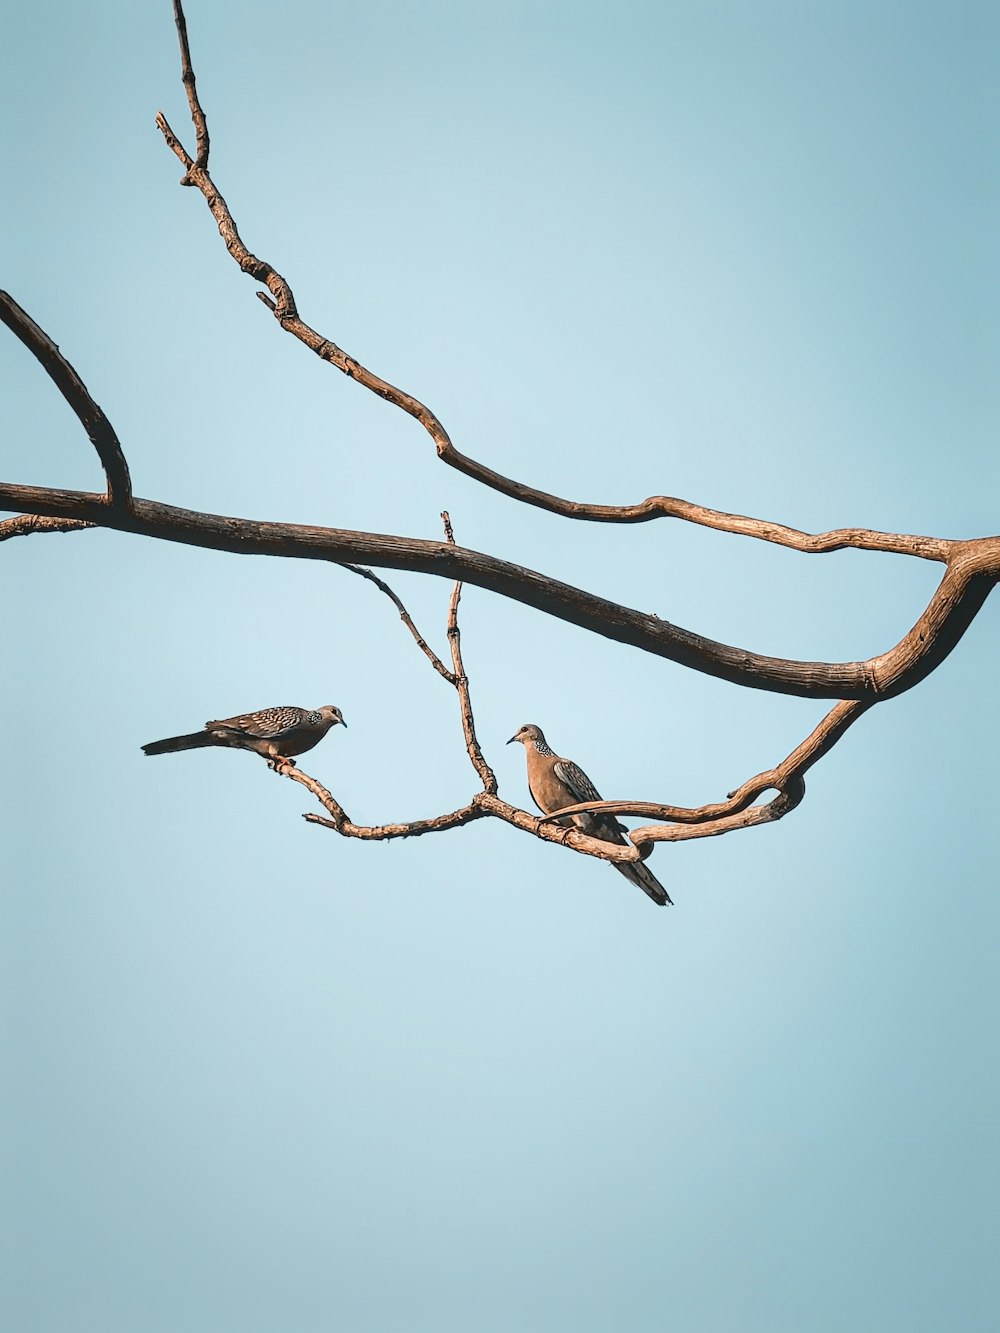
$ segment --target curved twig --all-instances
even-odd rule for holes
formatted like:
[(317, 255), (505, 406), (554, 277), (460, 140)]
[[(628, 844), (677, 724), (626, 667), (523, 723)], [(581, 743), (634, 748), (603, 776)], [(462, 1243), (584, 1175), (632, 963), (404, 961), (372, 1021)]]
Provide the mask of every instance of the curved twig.
[(777, 821), (800, 804), (805, 794), (805, 783), (800, 779), (795, 779), (784, 792), (778, 793), (770, 802), (733, 813), (705, 823), (691, 824), (659, 825), (635, 830), (630, 834), (641, 856), (645, 857), (656, 842), (677, 842), (716, 836)]
[(272, 265), (251, 253), (241, 238), (230, 209), (207, 170), (208, 134), (204, 113), (196, 96), (185, 22), (180, 0), (174, 0), (184, 82), (198, 143), (197, 161), (191, 158), (161, 112), (155, 119), (165, 141), (186, 168), (182, 183), (200, 189), (229, 252), (242, 271), (267, 287), (273, 300), (257, 292), (284, 329), (329, 364), (417, 420), (433, 440), (438, 458), (464, 475), (509, 498), (567, 518), (606, 523), (639, 523), (665, 517), (766, 541), (806, 553), (823, 553), (848, 548), (903, 554), (936, 561), (945, 561), (953, 544), (945, 539), (878, 532), (859, 528), (842, 528), (815, 535), (765, 520), (726, 513), (672, 497), (657, 495), (632, 505), (595, 504), (565, 499), (505, 476), (457, 450), (441, 420), (419, 399), (376, 375), (338, 345), (301, 320), (291, 285)]
[[(496, 777), (484, 757), (476, 735), (468, 678), (465, 673), (462, 658), (458, 611), (462, 584), (456, 580), (450, 600), (447, 625), (447, 630), (454, 670), (449, 671), (420, 634), (401, 600), (388, 584), (369, 570), (353, 564), (344, 564), (344, 567), (374, 583), (395, 605), (401, 618), (419, 647), (435, 669), (458, 692), (463, 731), (467, 752), (487, 792), (495, 793), (497, 789)], [(445, 512), (442, 516), (447, 542), (454, 546), (454, 537), (449, 515)]]
[[(741, 812), (767, 790), (772, 789), (787, 795), (810, 768), (832, 749), (846, 731), (873, 703), (866, 701), (839, 701), (804, 740), (778, 765), (747, 780), (728, 794), (727, 801), (691, 808), (646, 801), (610, 800), (572, 805), (543, 816), (541, 822), (549, 822), (580, 813), (603, 812), (619, 816), (650, 817), (682, 824), (700, 824), (719, 820)], [(636, 835), (647, 835), (649, 830), (635, 830)]]
[(455, 686), (457, 682), (454, 673), (447, 668), (419, 632), (402, 601), (387, 583), (370, 570), (355, 564), (343, 562), (342, 567), (371, 582), (381, 590), (395, 605), (402, 621), (414, 639), (417, 645), (431, 663), (435, 670), (450, 684)]
[(113, 507), (128, 508), (131, 500), (131, 484), (128, 467), (118, 438), (109, 420), (90, 394), (74, 368), (61, 353), (57, 345), (31, 318), (8, 293), (0, 291), (0, 319), (36, 358), (77, 416), (94, 446), (106, 475), (107, 487), (104, 503)]

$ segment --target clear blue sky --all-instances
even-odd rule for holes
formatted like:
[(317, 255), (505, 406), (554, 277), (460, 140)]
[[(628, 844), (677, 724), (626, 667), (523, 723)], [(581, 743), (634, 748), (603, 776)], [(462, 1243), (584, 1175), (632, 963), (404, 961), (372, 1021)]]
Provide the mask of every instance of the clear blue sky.
[[(490, 824), (388, 846), (348, 842), (300, 820), (311, 800), (251, 756), (215, 751), (145, 760), (139, 744), (232, 712), (278, 703), (337, 703), (348, 718), (307, 764), (361, 822), (416, 817), (455, 807), (474, 791), (450, 690), (432, 673), (376, 590), (335, 568), (215, 555), (104, 532), (18, 540), (0, 547), (6, 759), (1, 768), (5, 1062), (0, 1323), (21, 1333), (661, 1333), (987, 1333), (998, 1310), (997, 851), (999, 601), (990, 601), (952, 657), (926, 684), (868, 716), (812, 775), (806, 803), (780, 826), (656, 851), (676, 907), (659, 912), (608, 868)], [(192, 4), (187, 17), (213, 140), (213, 170), (249, 245), (292, 280), (305, 319), (438, 412), (461, 448), (504, 472), (574, 497), (625, 502), (660, 491), (813, 529), (852, 524), (957, 537), (997, 532), (997, 9), (978, 3), (664, 3), (657, 5)], [(12, 7), (3, 34), (3, 283), (63, 347), (121, 433), (139, 495), (225, 513), (433, 536), (447, 506), (460, 539), (730, 642), (779, 655), (854, 660), (893, 645), (936, 584), (935, 566), (855, 553), (811, 558), (672, 524), (597, 529), (517, 508), (439, 465), (421, 429), (281, 336), (153, 125), (159, 107), (191, 142), (168, 2), (78, 4)], [(502, 742), (533, 720), (609, 794), (700, 804), (782, 757), (813, 726), (823, 706), (739, 690), (635, 653), (469, 588), (462, 620), (480, 734), (507, 797), (526, 803), (521, 749)], [(7, 335), (0, 342), (1, 475), (33, 483), (97, 489), (100, 469), (77, 424), (30, 357)], [(392, 581), (441, 651), (448, 585), (399, 577)]]

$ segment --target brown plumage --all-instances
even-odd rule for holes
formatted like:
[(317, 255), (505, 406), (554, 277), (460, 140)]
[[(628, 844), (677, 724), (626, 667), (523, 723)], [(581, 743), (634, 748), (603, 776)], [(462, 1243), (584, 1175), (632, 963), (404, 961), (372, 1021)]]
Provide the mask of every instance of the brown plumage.
[(284, 764), (295, 766), (291, 756), (303, 753), (317, 744), (334, 725), (346, 725), (338, 707), (327, 705), (312, 711), (292, 706), (273, 707), (225, 719), (207, 722), (203, 731), (163, 739), (142, 746), (144, 753), (150, 756), (210, 746), (220, 746), (250, 750), (260, 754), (276, 769)]
[[(548, 745), (540, 728), (534, 724), (525, 724), (508, 742), (520, 741), (525, 747), (529, 791), (536, 805), (545, 814), (573, 805), (603, 799), (592, 782), (577, 764), (554, 753)], [(599, 812), (594, 814), (583, 813), (563, 818), (560, 823), (570, 826), (574, 825), (589, 836), (620, 845), (630, 845), (624, 835), (627, 829), (613, 816)], [(620, 874), (639, 887), (659, 906), (672, 902), (665, 890), (643, 861), (611, 863)]]

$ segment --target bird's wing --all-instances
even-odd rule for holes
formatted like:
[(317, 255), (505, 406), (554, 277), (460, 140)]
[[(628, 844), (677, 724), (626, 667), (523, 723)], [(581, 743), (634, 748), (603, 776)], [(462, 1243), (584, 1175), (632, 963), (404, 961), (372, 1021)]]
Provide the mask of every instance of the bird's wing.
[(578, 803), (589, 801), (599, 801), (603, 799), (591, 780), (575, 762), (565, 759), (559, 759), (553, 766), (554, 774), (566, 787)]
[(299, 725), (306, 716), (306, 710), (292, 706), (277, 706), (222, 720), (206, 723), (207, 728), (224, 728), (243, 732), (260, 739), (275, 739)]
[[(555, 764), (553, 770), (556, 777), (562, 782), (578, 804), (590, 801), (602, 801), (602, 797), (593, 783), (581, 768), (573, 761), (560, 758)], [(621, 841), (622, 825), (612, 816), (598, 812), (592, 815), (573, 816), (584, 830), (612, 841)]]

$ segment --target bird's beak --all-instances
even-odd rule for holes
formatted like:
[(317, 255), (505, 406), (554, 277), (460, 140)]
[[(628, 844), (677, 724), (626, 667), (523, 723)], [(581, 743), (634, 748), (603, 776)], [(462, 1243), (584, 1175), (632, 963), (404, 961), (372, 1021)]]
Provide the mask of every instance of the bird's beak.
[(514, 742), (519, 738), (516, 734), (510, 738), (506, 743), (508, 745)]
[(346, 728), (347, 724), (345, 720), (341, 716), (340, 720), (340, 724)]

